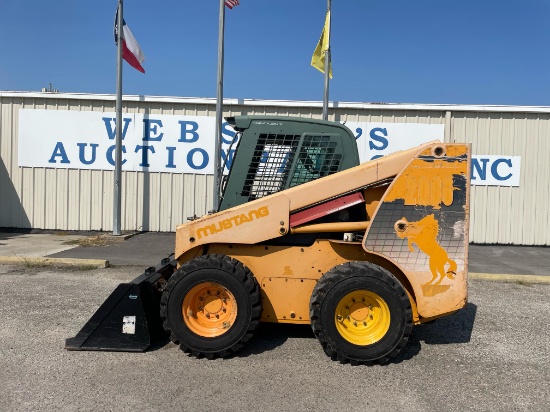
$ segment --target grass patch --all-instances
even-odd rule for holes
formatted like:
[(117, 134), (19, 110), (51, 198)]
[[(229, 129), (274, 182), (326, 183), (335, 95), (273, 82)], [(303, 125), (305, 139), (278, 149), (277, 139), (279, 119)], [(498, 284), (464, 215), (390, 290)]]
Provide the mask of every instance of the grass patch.
[(33, 258), (21, 257), (22, 264), (27, 268), (43, 268), (47, 266), (48, 266), (48, 264), (45, 260), (37, 258)]
[(64, 242), (64, 244), (80, 246), (85, 247), (100, 246), (98, 247), (105, 246), (108, 244), (108, 243), (106, 239), (100, 235), (96, 235), (98, 236), (93, 236)]

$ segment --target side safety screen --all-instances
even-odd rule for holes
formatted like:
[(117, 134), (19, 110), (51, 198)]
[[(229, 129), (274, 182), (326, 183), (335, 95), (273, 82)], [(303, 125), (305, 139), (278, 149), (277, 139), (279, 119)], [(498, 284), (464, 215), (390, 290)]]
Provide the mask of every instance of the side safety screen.
[(246, 178), (241, 196), (248, 196), (248, 200), (252, 200), (338, 172), (340, 168), (343, 156), (340, 137), (336, 135), (306, 134), (300, 135), (260, 134)]

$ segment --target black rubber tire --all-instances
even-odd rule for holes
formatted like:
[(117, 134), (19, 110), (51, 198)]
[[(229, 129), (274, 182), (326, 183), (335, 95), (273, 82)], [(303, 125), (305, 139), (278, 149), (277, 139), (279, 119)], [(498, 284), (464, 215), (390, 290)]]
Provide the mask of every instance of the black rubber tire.
[[(250, 270), (241, 263), (236, 260), (224, 255), (204, 255), (189, 261), (180, 267), (171, 277), (167, 283), (161, 298), (160, 313), (164, 328), (174, 343), (179, 345), (182, 350), (192, 356), (213, 359), (217, 357), (227, 357), (241, 348), (252, 336), (259, 323), (261, 312), (260, 292), (258, 284)], [(228, 289), (234, 296), (238, 306), (237, 316), (233, 324), (224, 334), (213, 338), (200, 336), (191, 331), (184, 322), (182, 312), (182, 302), (187, 293), (195, 286), (204, 282), (216, 282)]]
[[(314, 288), (310, 302), (310, 315), (312, 328), (328, 356), (343, 363), (362, 364), (371, 365), (375, 363), (382, 364), (398, 354), (407, 342), (413, 326), (411, 305), (407, 293), (399, 281), (388, 271), (378, 266), (368, 262), (348, 262), (335, 267), (322, 276)], [(390, 311), (390, 323), (388, 331), (379, 341), (369, 345), (362, 346), (351, 343), (341, 336), (336, 327), (335, 320), (335, 312), (339, 301), (347, 294), (356, 290), (367, 290), (375, 293), (385, 301)]]

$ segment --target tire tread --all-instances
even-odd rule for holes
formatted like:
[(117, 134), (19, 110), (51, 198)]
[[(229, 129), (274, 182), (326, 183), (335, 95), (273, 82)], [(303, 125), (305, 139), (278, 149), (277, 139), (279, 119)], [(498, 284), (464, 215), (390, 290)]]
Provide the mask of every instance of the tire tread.
[[(250, 340), (258, 326), (261, 313), (261, 297), (258, 283), (255, 278), (250, 269), (237, 260), (225, 255), (215, 254), (201, 256), (191, 260), (182, 265), (170, 278), (165, 286), (161, 299), (160, 308), (160, 316), (165, 330), (173, 343), (178, 345), (183, 352), (197, 358), (201, 358), (214, 359), (219, 357), (225, 358), (230, 356), (243, 347), (246, 342)], [(222, 270), (238, 279), (244, 286), (249, 295), (252, 307), (251, 314), (251, 320), (245, 332), (238, 341), (234, 343), (231, 347), (220, 350), (216, 352), (209, 352), (192, 349), (179, 339), (175, 335), (172, 331), (169, 323), (167, 311), (168, 301), (173, 288), (177, 285), (179, 281), (189, 273), (202, 269), (211, 269), (213, 268)]]
[[(371, 366), (375, 364), (384, 364), (399, 353), (406, 344), (412, 331), (412, 310), (409, 298), (404, 288), (398, 280), (388, 271), (379, 266), (369, 262), (348, 262), (337, 266), (326, 273), (319, 280), (313, 290), (310, 302), (310, 314), (311, 324), (313, 332), (320, 342), (326, 354), (333, 360), (354, 365), (364, 365)], [(406, 317), (407, 317), (403, 335), (396, 347), (387, 355), (377, 359), (369, 360), (358, 360), (347, 357), (339, 352), (333, 345), (328, 337), (323, 331), (321, 325), (321, 307), (324, 299), (331, 289), (340, 282), (351, 277), (356, 277), (358, 276), (368, 276), (373, 277), (384, 282), (392, 288), (404, 305)]]

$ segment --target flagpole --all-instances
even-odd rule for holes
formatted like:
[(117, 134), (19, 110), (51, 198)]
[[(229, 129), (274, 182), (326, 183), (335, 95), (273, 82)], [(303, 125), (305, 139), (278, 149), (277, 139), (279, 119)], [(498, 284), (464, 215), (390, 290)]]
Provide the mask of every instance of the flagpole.
[(214, 181), (213, 210), (217, 213), (219, 206), (220, 179), (221, 175), (220, 166), (220, 159), (223, 113), (223, 81), (224, 59), (224, 33), (225, 11), (225, 0), (220, 0), (219, 11), (219, 25), (218, 48), (218, 60), (217, 83), (216, 119), (215, 147), (214, 152)]
[[(331, 58), (330, 41), (331, 14), (329, 14), (329, 22), (328, 33), (324, 33), (328, 36), (328, 48), (325, 53), (324, 72), (324, 88), (323, 111), (323, 120), (328, 120), (328, 109), (329, 87), (329, 75)], [(327, 0), (327, 13), (331, 13), (331, 0)]]
[(113, 214), (113, 235), (121, 235), (121, 191), (122, 169), (121, 165), (122, 159), (122, 68), (123, 64), (122, 59), (122, 38), (123, 16), (123, 0), (118, 0), (117, 39), (117, 74), (116, 97), (116, 124), (115, 128), (116, 132), (115, 151), (114, 195)]

